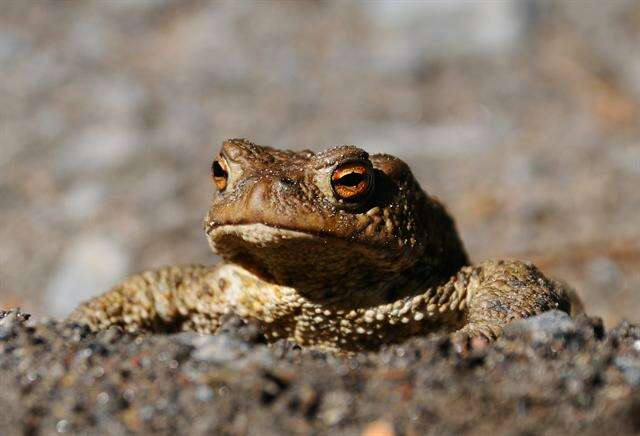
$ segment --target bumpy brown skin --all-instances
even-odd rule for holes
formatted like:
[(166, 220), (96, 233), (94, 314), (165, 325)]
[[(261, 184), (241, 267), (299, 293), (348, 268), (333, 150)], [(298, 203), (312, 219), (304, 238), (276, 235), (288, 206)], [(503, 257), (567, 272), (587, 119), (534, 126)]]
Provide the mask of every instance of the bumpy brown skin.
[[(269, 340), (288, 339), (301, 345), (340, 352), (371, 349), (418, 334), (452, 333), (459, 338), (481, 336), (494, 340), (507, 322), (557, 308), (570, 312), (569, 290), (542, 275), (533, 265), (518, 261), (490, 261), (471, 267), (453, 221), (441, 204), (421, 189), (405, 162), (388, 155), (371, 155), (353, 146), (336, 147), (319, 153), (283, 151), (257, 145), (241, 139), (224, 141), (221, 154), (228, 171), (227, 186), (215, 196), (204, 225), (212, 249), (225, 260), (216, 267), (176, 266), (142, 273), (77, 308), (70, 318), (98, 330), (117, 324), (132, 332), (191, 330), (213, 334), (219, 326), (223, 315), (233, 313), (258, 324)], [(346, 163), (362, 164), (372, 176), (368, 194), (350, 202), (339, 199), (331, 182), (332, 171)]]

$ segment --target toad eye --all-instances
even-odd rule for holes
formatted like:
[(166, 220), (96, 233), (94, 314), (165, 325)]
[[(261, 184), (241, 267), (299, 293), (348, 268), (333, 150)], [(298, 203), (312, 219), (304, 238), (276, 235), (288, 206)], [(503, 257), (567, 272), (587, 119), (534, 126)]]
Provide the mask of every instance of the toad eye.
[(229, 173), (228, 166), (225, 159), (221, 156), (218, 156), (213, 162), (211, 167), (213, 180), (216, 186), (220, 192), (224, 191), (227, 186)]
[(339, 199), (354, 201), (360, 200), (370, 191), (372, 183), (372, 172), (370, 168), (363, 163), (355, 162), (351, 162), (337, 167), (333, 172), (331, 178), (332, 187), (334, 192)]

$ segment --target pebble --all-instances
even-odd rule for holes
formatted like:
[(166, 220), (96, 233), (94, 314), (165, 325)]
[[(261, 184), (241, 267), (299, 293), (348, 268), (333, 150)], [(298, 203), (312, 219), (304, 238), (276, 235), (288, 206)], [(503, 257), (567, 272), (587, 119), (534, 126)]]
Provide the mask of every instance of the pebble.
[(362, 436), (395, 436), (395, 432), (393, 426), (390, 422), (382, 420), (378, 420), (370, 423), (365, 426), (362, 432)]
[(62, 212), (68, 220), (75, 222), (82, 222), (93, 218), (96, 214), (100, 212), (100, 207), (103, 203), (105, 192), (105, 186), (99, 184), (94, 182), (86, 181), (81, 181), (72, 186), (65, 194), (60, 203)]
[(118, 167), (130, 160), (131, 156), (139, 146), (133, 131), (123, 126), (92, 126), (78, 132), (71, 137), (68, 144), (64, 145), (59, 165), (64, 170), (70, 173), (80, 172), (94, 172)]
[(213, 396), (214, 395), (214, 391), (209, 387), (205, 385), (201, 385), (196, 388), (195, 395), (198, 400), (204, 402), (209, 401)]
[(555, 339), (563, 339), (576, 332), (576, 324), (567, 313), (557, 310), (552, 310), (526, 319), (513, 322), (507, 325), (504, 330), (505, 337), (512, 338), (521, 338), (526, 340), (530, 340), (535, 343), (547, 343)]
[(67, 420), (61, 420), (57, 422), (56, 427), (56, 431), (59, 433), (66, 433), (69, 429), (69, 424)]
[(10, 338), (13, 334), (15, 328), (19, 325), (23, 324), (29, 317), (29, 315), (23, 313), (18, 309), (12, 309), (8, 311), (0, 311), (0, 340), (4, 340)]
[(347, 417), (349, 410), (350, 398), (346, 393), (338, 391), (334, 391), (328, 393), (323, 399), (321, 408), (319, 412), (319, 417), (325, 424), (330, 426), (339, 424), (341, 422)]
[(82, 301), (106, 291), (116, 283), (126, 277), (130, 262), (129, 256), (122, 246), (112, 238), (95, 234), (79, 235), (64, 254), (46, 289), (47, 304), (45, 308), (49, 316), (64, 316), (69, 313)]
[(220, 364), (226, 364), (236, 362), (248, 353), (249, 347), (247, 343), (228, 334), (210, 335), (201, 335), (189, 333), (183, 333), (175, 336), (177, 336), (180, 342), (194, 347), (192, 355), (195, 359), (204, 362)]
[(640, 360), (625, 356), (617, 356), (614, 360), (615, 365), (622, 373), (629, 384), (635, 387), (640, 386)]

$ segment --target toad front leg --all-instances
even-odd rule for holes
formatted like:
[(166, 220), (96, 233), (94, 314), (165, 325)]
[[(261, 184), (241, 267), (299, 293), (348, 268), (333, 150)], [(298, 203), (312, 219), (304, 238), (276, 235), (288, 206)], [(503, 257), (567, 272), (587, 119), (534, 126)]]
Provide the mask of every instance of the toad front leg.
[(465, 267), (457, 278), (466, 282), (466, 317), (464, 326), (454, 334), (456, 338), (463, 339), (468, 337), (481, 336), (491, 340), (497, 338), (506, 324), (513, 320), (530, 317), (549, 310), (558, 309), (569, 313), (581, 310), (581, 304), (573, 292), (562, 284), (546, 277), (533, 265), (518, 261), (484, 262), (476, 267)]
[(173, 331), (192, 330), (208, 333), (215, 332), (219, 326), (221, 316), (231, 310), (224, 298), (224, 293), (218, 275), (219, 268), (193, 265), (167, 267), (148, 271), (132, 277), (105, 293), (79, 306), (69, 317), (69, 321), (85, 324), (95, 331), (118, 325), (131, 332), (146, 331)]

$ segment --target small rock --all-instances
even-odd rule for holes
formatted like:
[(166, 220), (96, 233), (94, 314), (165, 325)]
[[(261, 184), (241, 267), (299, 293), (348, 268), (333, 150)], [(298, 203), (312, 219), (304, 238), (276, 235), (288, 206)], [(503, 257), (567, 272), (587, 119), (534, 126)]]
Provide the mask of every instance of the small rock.
[(319, 414), (319, 418), (327, 425), (331, 426), (336, 425), (343, 421), (349, 414), (350, 404), (350, 398), (346, 393), (339, 391), (334, 391), (328, 393), (323, 399)]
[(640, 386), (640, 360), (625, 356), (617, 356), (614, 360), (615, 365), (622, 373), (629, 384), (635, 387)]
[(56, 431), (59, 433), (66, 433), (69, 429), (69, 424), (67, 420), (61, 420), (57, 422), (56, 427)]
[(19, 309), (11, 309), (8, 311), (0, 311), (0, 340), (6, 339), (12, 336), (16, 327), (21, 325), (29, 319), (30, 315), (23, 313)]
[(507, 325), (504, 330), (504, 336), (511, 339), (521, 338), (536, 343), (547, 343), (554, 339), (564, 339), (576, 332), (576, 324), (567, 313), (557, 310), (552, 310), (533, 317), (521, 320), (515, 321)]
[(30, 314), (24, 313), (18, 308), (13, 308), (6, 311), (4, 310), (0, 310), (0, 325), (10, 322), (12, 323), (16, 322), (23, 323), (27, 321), (30, 317)]
[(204, 385), (201, 385), (196, 388), (195, 394), (197, 399), (202, 402), (206, 402), (208, 401), (213, 397), (214, 393), (212, 389), (208, 386)]
[(362, 432), (362, 436), (395, 436), (395, 432), (392, 424), (388, 422), (383, 420), (379, 420), (370, 423), (365, 426)]
[(62, 208), (62, 212), (66, 215), (67, 219), (77, 222), (90, 219), (100, 211), (100, 207), (103, 203), (104, 191), (104, 186), (94, 182), (89, 182), (84, 180), (72, 186), (65, 194), (60, 204)]
[(200, 361), (219, 364), (225, 364), (237, 361), (246, 355), (250, 348), (247, 343), (229, 334), (224, 333), (215, 335), (200, 335), (192, 333), (182, 333), (175, 336), (179, 342), (194, 347), (192, 355), (195, 359)]
[(45, 308), (50, 316), (63, 316), (67, 314), (81, 301), (105, 291), (126, 275), (129, 265), (129, 257), (122, 247), (110, 238), (91, 234), (80, 236), (68, 249), (47, 287), (46, 292), (48, 303)]
[(126, 163), (140, 146), (134, 131), (130, 129), (115, 125), (92, 126), (82, 129), (75, 133), (64, 146), (58, 164), (61, 170), (74, 174), (79, 171), (88, 172), (93, 172), (115, 168)]

